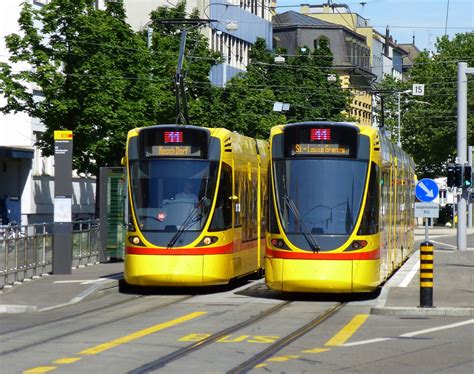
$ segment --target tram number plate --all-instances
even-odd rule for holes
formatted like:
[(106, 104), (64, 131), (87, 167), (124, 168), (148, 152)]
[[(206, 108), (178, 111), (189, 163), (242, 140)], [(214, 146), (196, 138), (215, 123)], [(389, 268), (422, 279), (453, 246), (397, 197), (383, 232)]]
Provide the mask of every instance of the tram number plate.
[(439, 216), (439, 204), (435, 203), (415, 203), (415, 217), (419, 217), (438, 218)]

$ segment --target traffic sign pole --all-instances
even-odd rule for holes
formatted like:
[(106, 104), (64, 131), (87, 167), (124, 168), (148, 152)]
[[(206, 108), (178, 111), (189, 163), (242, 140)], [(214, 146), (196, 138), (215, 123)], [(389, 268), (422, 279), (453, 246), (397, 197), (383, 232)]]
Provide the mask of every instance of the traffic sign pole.
[(434, 180), (428, 178), (424, 178), (418, 182), (415, 188), (415, 196), (423, 203), (415, 203), (415, 217), (424, 217), (425, 221), (425, 242), (429, 242), (428, 222), (428, 218), (437, 218), (439, 215), (439, 205), (431, 202), (438, 196), (439, 190), (438, 186)]

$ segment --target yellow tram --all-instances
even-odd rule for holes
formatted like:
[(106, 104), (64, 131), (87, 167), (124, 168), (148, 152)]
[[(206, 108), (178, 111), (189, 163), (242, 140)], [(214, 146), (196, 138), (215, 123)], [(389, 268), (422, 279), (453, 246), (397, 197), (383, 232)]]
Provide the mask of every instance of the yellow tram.
[(128, 133), (125, 163), (127, 167), (129, 211), (128, 227), (126, 236), (124, 277), (127, 284), (142, 286), (199, 286), (225, 284), (234, 278), (261, 271), (264, 263), (265, 229), (264, 203), (267, 199), (268, 142), (243, 136), (225, 129), (207, 128), (185, 125), (158, 125), (150, 127), (133, 129)]
[(270, 132), (270, 168), (269, 209), (266, 242), (265, 276), (267, 285), (272, 289), (288, 292), (345, 293), (374, 291), (409, 256), (414, 246), (414, 218), (413, 214), (415, 174), (413, 161), (405, 152), (391, 143), (378, 128), (347, 123), (325, 122), (307, 122), (276, 126)]

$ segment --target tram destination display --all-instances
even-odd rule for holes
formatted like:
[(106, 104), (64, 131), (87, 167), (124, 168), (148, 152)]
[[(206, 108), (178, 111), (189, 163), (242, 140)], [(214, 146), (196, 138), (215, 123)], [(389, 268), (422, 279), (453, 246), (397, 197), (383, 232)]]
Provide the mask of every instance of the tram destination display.
[(332, 127), (308, 124), (296, 127), (290, 125), (284, 132), (285, 150), (286, 157), (302, 157), (306, 156), (321, 157), (355, 157), (357, 150), (357, 145), (358, 133), (356, 129), (344, 126)]

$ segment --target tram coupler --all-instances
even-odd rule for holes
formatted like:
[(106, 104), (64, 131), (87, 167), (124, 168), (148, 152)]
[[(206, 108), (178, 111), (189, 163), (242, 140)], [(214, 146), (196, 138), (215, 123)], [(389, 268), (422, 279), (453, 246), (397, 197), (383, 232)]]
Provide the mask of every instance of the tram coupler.
[(434, 245), (430, 242), (426, 241), (420, 244), (420, 307), (425, 308), (433, 308), (433, 283), (434, 261)]

